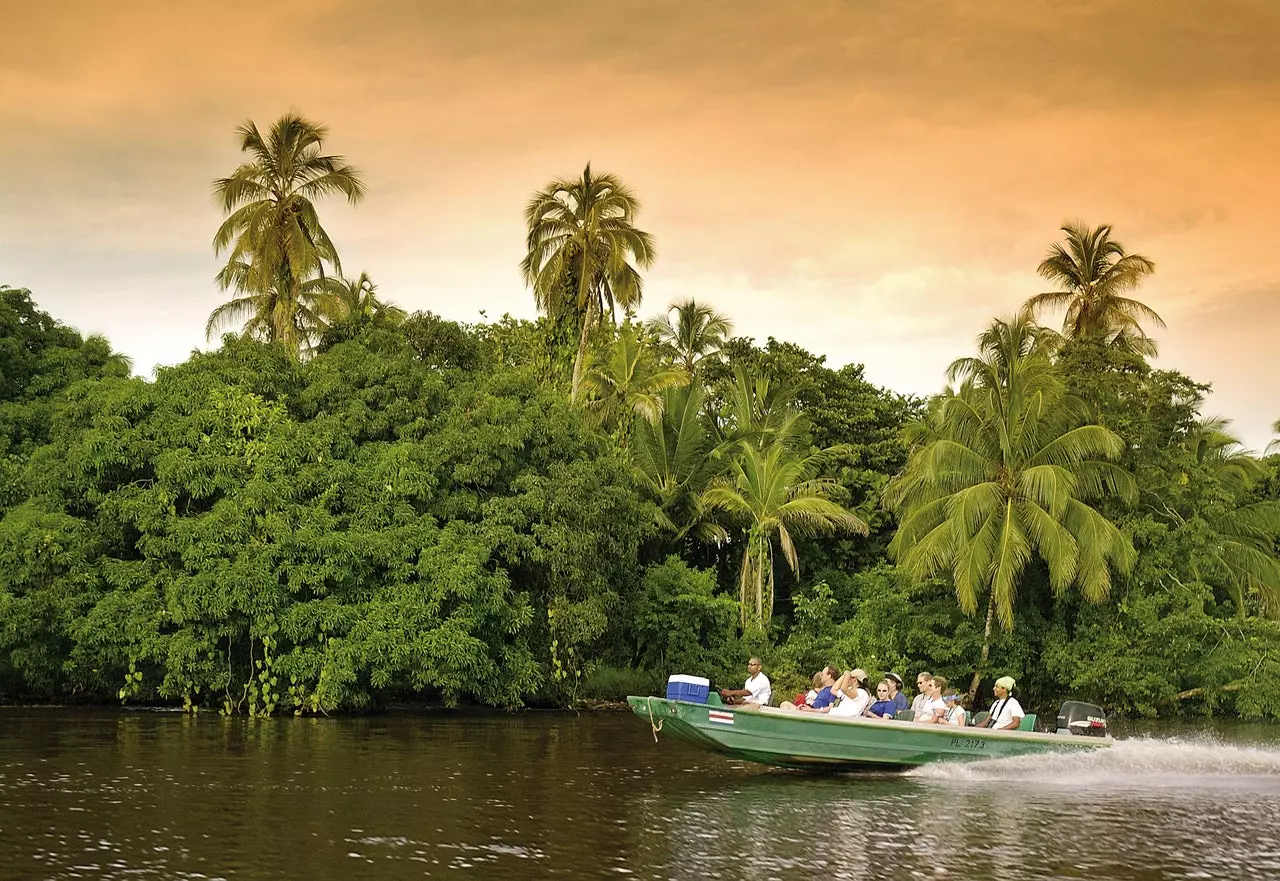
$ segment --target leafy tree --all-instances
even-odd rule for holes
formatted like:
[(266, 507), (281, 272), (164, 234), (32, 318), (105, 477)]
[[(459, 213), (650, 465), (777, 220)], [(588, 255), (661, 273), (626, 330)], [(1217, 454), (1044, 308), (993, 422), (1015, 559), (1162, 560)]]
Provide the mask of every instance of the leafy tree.
[(1256, 597), (1272, 617), (1280, 617), (1280, 561), (1277, 557), (1277, 542), (1280, 538), (1280, 501), (1250, 499), (1249, 491), (1266, 477), (1265, 467), (1245, 450), (1236, 437), (1230, 434), (1225, 419), (1202, 419), (1181, 443), (1186, 455), (1184, 468), (1177, 479), (1188, 491), (1157, 496), (1152, 505), (1179, 530), (1185, 530), (1197, 536), (1199, 545), (1191, 563), (1193, 578), (1219, 584), (1227, 591), (1239, 617), (1247, 615), (1246, 597)]
[(704, 304), (700, 305), (691, 298), (682, 302), (674, 304), (662, 315), (650, 320), (648, 326), (657, 336), (663, 346), (676, 363), (681, 365), (691, 377), (695, 374), (698, 362), (716, 353), (732, 335), (732, 324), (728, 318)]
[(975, 691), (988, 658), (993, 617), (1012, 630), (1018, 582), (1034, 556), (1044, 561), (1055, 593), (1077, 584), (1087, 599), (1100, 602), (1111, 589), (1111, 571), (1127, 572), (1133, 564), (1134, 549), (1117, 528), (1086, 502), (1109, 494), (1134, 495), (1133, 478), (1110, 462), (1124, 449), (1120, 438), (1102, 426), (1082, 424), (1088, 414), (1082, 402), (1067, 395), (1051, 361), (1043, 332), (1024, 314), (1009, 320), (998, 320), (979, 337), (979, 357), (958, 359), (949, 368), (949, 378), (964, 384), (937, 399), (927, 419), (911, 424), (908, 434), (915, 444), (905, 471), (890, 488), (887, 502), (901, 515), (901, 524), (888, 550), (914, 576), (924, 578), (950, 572), (961, 608), (972, 615), (984, 594), (987, 598), (987, 619), (981, 663), (970, 689)]
[(1155, 343), (1142, 331), (1141, 323), (1148, 320), (1162, 329), (1165, 325), (1160, 316), (1148, 306), (1125, 295), (1138, 287), (1155, 269), (1154, 263), (1144, 256), (1127, 253), (1122, 245), (1111, 238), (1111, 226), (1103, 225), (1090, 229), (1078, 224), (1066, 224), (1061, 229), (1067, 235), (1065, 244), (1055, 243), (1037, 269), (1039, 274), (1058, 286), (1059, 290), (1042, 293), (1029, 298), (1024, 307), (1034, 315), (1066, 307), (1063, 332), (1070, 339), (1093, 337), (1105, 338), (1118, 347), (1147, 355), (1155, 355)]
[(33, 449), (47, 442), (56, 402), (67, 388), (83, 379), (129, 376), (132, 366), (128, 357), (114, 351), (104, 337), (97, 335), (83, 337), (75, 330), (62, 324), (36, 306), (28, 290), (0, 286), (0, 463), (6, 455), (23, 457)]
[(733, 599), (718, 592), (714, 572), (692, 568), (677, 556), (671, 555), (646, 568), (638, 591), (632, 601), (628, 616), (634, 647), (629, 663), (666, 674), (695, 670), (713, 670), (731, 664), (736, 668), (741, 659), (729, 657), (738, 609)]
[[(651, 235), (634, 226), (639, 200), (617, 177), (611, 174), (594, 175), (588, 163), (580, 179), (557, 179), (533, 196), (524, 213), (527, 225), (527, 253), (520, 267), (527, 284), (532, 288), (538, 310), (554, 318), (568, 310), (579, 316), (580, 332), (572, 379), (571, 401), (578, 401), (592, 331), (604, 320), (606, 313), (613, 319), (616, 305), (629, 313), (640, 305), (643, 283), (638, 270), (651, 266), (655, 253)], [(563, 296), (570, 290), (574, 291), (568, 303)]]
[(867, 534), (867, 524), (830, 498), (841, 491), (837, 482), (816, 476), (824, 454), (800, 455), (784, 443), (774, 442), (763, 448), (744, 440), (727, 473), (703, 493), (702, 504), (705, 508), (724, 512), (732, 522), (742, 524), (745, 534), (739, 581), (741, 620), (744, 629), (764, 630), (772, 616), (774, 596), (774, 540), (794, 573), (800, 568), (793, 535), (850, 533)]
[(244, 322), (249, 335), (283, 344), (295, 354), (321, 327), (332, 302), (325, 277), (327, 264), (335, 275), (342, 273), (338, 253), (319, 219), (314, 200), (327, 195), (341, 195), (354, 205), (366, 192), (360, 173), (340, 157), (321, 153), (327, 129), (292, 112), (278, 118), (265, 138), (251, 120), (237, 128), (241, 151), (252, 156), (228, 177), (215, 181), (214, 195), (227, 215), (213, 239), (216, 254), (229, 250), (227, 265), (216, 276), (222, 290), (233, 289), (240, 295), (214, 310), (205, 328), (210, 337), (218, 327)]

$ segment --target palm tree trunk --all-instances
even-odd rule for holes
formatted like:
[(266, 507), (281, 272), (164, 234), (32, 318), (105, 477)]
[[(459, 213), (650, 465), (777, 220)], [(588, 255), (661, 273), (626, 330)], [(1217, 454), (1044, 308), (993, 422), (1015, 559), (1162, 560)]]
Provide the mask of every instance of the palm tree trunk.
[(577, 354), (575, 358), (572, 378), (570, 404), (576, 404), (584, 371), (586, 350), (587, 350), (590, 327), (588, 316), (584, 314), (582, 320), (582, 327)]
[(576, 404), (585, 365), (585, 359), (591, 326), (592, 309), (588, 298), (590, 263), (584, 250), (581, 261), (577, 298), (577, 303), (582, 323), (577, 355), (576, 354), (571, 384), (570, 404)]
[(973, 708), (973, 701), (988, 664), (995, 609), (995, 602), (994, 591), (989, 596), (983, 642), (979, 664), (972, 679), (968, 692), (969, 705)]

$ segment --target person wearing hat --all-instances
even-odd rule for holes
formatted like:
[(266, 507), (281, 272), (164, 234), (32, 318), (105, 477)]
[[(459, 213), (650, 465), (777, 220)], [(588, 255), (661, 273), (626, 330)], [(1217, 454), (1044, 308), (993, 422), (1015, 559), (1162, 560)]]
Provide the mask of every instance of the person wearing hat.
[(910, 709), (910, 703), (902, 690), (903, 686), (903, 681), (898, 673), (890, 672), (885, 675), (885, 682), (888, 684), (890, 693), (889, 698), (893, 703), (895, 713)]
[(995, 700), (991, 707), (989, 716), (980, 726), (994, 729), (1017, 730), (1025, 714), (1017, 699), (1010, 694), (1016, 685), (1015, 680), (1009, 676), (1003, 676), (996, 680), (994, 687)]
[(867, 687), (868, 674), (860, 668), (843, 673), (833, 689), (840, 699), (830, 710), (831, 716), (863, 716), (871, 703), (871, 697)]

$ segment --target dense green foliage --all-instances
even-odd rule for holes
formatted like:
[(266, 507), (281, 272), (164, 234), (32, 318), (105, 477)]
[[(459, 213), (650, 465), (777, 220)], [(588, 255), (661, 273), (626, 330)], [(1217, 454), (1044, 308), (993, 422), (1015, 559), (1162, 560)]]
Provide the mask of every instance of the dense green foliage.
[[(325, 338), (305, 363), (272, 344), (234, 337), (149, 381), (128, 377), (127, 364), (100, 339), (86, 340), (35, 308), (25, 291), (3, 292), (5, 384), (0, 416), (6, 448), (4, 517), (0, 521), (0, 684), (4, 695), (168, 701), (234, 712), (319, 712), (410, 699), (513, 705), (531, 701), (563, 702), (691, 670), (734, 679), (746, 653), (764, 652), (783, 695), (826, 661), (964, 675), (979, 668), (984, 639), (983, 617), (964, 614), (950, 579), (917, 581), (886, 562), (884, 548), (896, 525), (874, 498), (906, 462), (905, 421), (938, 416), (866, 384), (856, 368), (831, 369), (793, 345), (734, 340), (701, 380), (655, 392), (658, 407), (610, 406), (610, 423), (568, 403), (566, 372), (547, 357), (547, 325), (510, 321), (468, 328), (431, 316), (374, 318)], [(1033, 700), (1076, 694), (1131, 712), (1224, 708), (1247, 715), (1280, 716), (1273, 585), (1240, 578), (1222, 559), (1232, 515), (1277, 505), (1277, 461), (1242, 458), (1197, 419), (1203, 387), (1103, 342), (1070, 344), (1054, 358), (1055, 382), (1090, 401), (1090, 417), (1126, 439), (1120, 460), (1140, 486), (1135, 502), (1114, 497), (1099, 504), (1138, 551), (1130, 574), (1117, 573), (1104, 604), (1054, 589), (1046, 564), (1033, 557), (1009, 602), (1013, 629), (993, 635), (987, 666), (1018, 674)], [(834, 451), (805, 466), (872, 521), (870, 538), (812, 536), (794, 543), (800, 570), (779, 581), (781, 612), (766, 635), (739, 631), (741, 561), (751, 524), (717, 515), (714, 500), (788, 449), (803, 457), (825, 445)]]
[(1069, 227), (1040, 268), (1058, 287), (1029, 305), (1069, 311), (1062, 336), (1035, 323), (1026, 311), (985, 331), (975, 356), (954, 361), (948, 390), (925, 402), (872, 386), (857, 363), (835, 368), (791, 342), (730, 338), (730, 319), (691, 299), (644, 323), (633, 320), (655, 245), (634, 223), (638, 199), (609, 173), (553, 182), (529, 202), (524, 273), (542, 317), (468, 326), (393, 307), (365, 275), (346, 281), (310, 199), (364, 192), (357, 172), (319, 151), (323, 128), (288, 115), (264, 138), (248, 123), (239, 134), (251, 160), (216, 187), (228, 216), (215, 242), (231, 254), (222, 280), (241, 295), (214, 315), (243, 321), (242, 332), (144, 381), (102, 337), (84, 337), (38, 309), (27, 291), (0, 287), (0, 698), (149, 701), (242, 714), (319, 713), (411, 700), (492, 705), (563, 704), (659, 687), (669, 673), (706, 673), (722, 684), (739, 678), (748, 655), (762, 655), (783, 699), (827, 663), (908, 674), (926, 668), (978, 687), (991, 670), (1014, 675), (1033, 709), (1072, 695), (1133, 714), (1219, 712), (1280, 719), (1280, 456), (1244, 452), (1223, 423), (1200, 415), (1207, 386), (1147, 362), (1155, 347), (1140, 323), (1160, 318), (1131, 294), (1155, 264), (1116, 245), (1108, 228)]

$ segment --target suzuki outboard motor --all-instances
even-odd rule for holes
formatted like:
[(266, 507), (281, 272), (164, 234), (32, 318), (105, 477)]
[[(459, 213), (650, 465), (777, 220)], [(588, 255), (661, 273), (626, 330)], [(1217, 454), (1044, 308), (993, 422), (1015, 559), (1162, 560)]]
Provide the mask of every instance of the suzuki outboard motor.
[(1068, 701), (1062, 704), (1058, 712), (1056, 733), (1085, 736), (1104, 737), (1108, 734), (1107, 722), (1105, 714), (1101, 707), (1078, 701)]

